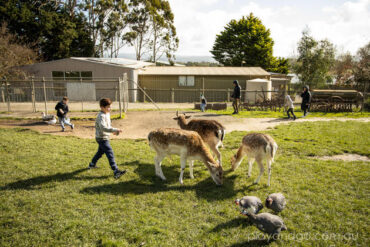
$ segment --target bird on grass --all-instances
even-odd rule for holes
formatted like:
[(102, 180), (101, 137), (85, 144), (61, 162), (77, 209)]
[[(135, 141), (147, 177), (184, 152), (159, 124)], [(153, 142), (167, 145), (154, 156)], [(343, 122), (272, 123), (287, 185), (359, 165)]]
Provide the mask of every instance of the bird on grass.
[(240, 199), (236, 199), (235, 201), (236, 205), (239, 205), (240, 209), (243, 210), (251, 210), (252, 213), (257, 214), (263, 207), (263, 205), (261, 201), (258, 197), (252, 196), (245, 196)]
[(46, 115), (43, 111), (42, 114), (42, 120), (48, 124), (51, 125), (56, 124), (57, 121), (55, 115)]
[(274, 238), (274, 239), (278, 237), (281, 231), (287, 230), (287, 228), (284, 223), (282, 219), (279, 216), (268, 213), (255, 214), (253, 213), (249, 210), (243, 210), (241, 213), (249, 218), (250, 221), (261, 231), (268, 234), (269, 236)]
[(265, 204), (267, 208), (271, 209), (275, 212), (277, 213), (280, 212), (285, 208), (286, 204), (286, 200), (283, 194), (281, 193), (272, 193), (274, 194), (270, 194), (266, 199)]

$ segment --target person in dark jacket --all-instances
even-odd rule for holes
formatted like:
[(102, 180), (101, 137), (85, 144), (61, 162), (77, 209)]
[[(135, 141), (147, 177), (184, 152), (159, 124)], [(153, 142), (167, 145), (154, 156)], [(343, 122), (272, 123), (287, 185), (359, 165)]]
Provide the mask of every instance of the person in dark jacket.
[(74, 130), (74, 125), (67, 120), (66, 118), (68, 111), (69, 113), (68, 102), (69, 100), (67, 96), (63, 97), (62, 101), (58, 102), (56, 106), (55, 107), (56, 112), (57, 110), (57, 115), (62, 128), (62, 132), (64, 132), (65, 128), (65, 124), (70, 126), (72, 130), (73, 128)]
[(301, 108), (303, 110), (304, 114), (303, 118), (304, 117), (308, 114), (308, 113), (311, 101), (311, 94), (309, 90), (309, 86), (307, 85), (303, 87), (303, 91), (301, 95), (302, 99)]
[(233, 114), (238, 114), (239, 106), (240, 103), (241, 89), (237, 80), (234, 80), (233, 85), (234, 83), (234, 90), (232, 95), (230, 96), (233, 98), (233, 102), (232, 107), (233, 105), (234, 110)]
[(206, 107), (207, 103), (206, 99), (202, 93), (201, 96), (201, 102), (200, 107), (202, 112), (204, 112)]

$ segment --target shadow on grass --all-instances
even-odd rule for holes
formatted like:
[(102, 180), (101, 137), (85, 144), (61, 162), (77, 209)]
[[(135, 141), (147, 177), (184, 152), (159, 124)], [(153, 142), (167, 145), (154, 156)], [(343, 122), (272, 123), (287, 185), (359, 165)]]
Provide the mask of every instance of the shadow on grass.
[(240, 247), (261, 246), (267, 246), (271, 244), (269, 243), (273, 243), (267, 239), (256, 239), (254, 240), (249, 240), (244, 242), (238, 243), (236, 243), (230, 246), (231, 247)]
[(19, 124), (19, 126), (44, 126), (49, 125), (45, 122), (41, 121), (36, 121), (38, 122), (30, 122)]
[(190, 190), (194, 190), (199, 198), (203, 198), (212, 201), (222, 200), (235, 197), (239, 191), (234, 190), (234, 183), (237, 175), (235, 175), (224, 178), (224, 182), (222, 186), (217, 186), (209, 175), (207, 179), (201, 181), (193, 185), (185, 185), (193, 180), (188, 178), (184, 180), (184, 185), (179, 184), (178, 179), (179, 175), (179, 171), (178, 167), (171, 166), (171, 167), (166, 166), (162, 167), (163, 172), (168, 180), (164, 181), (154, 175), (154, 164), (140, 163), (133, 161), (132, 162), (119, 164), (123, 166), (127, 166), (134, 165), (136, 162), (138, 167), (133, 171), (141, 177), (137, 180), (133, 180), (110, 184), (88, 187), (80, 191), (82, 193), (95, 194), (106, 193), (115, 195), (134, 194), (142, 194), (163, 192), (172, 191), (177, 191), (181, 192)]
[(232, 228), (240, 226), (245, 227), (251, 226), (253, 224), (247, 219), (249, 218), (243, 217), (245, 218), (239, 217), (223, 223), (219, 224), (210, 231), (213, 232), (218, 232), (224, 229)]
[(40, 176), (24, 180), (20, 180), (12, 183), (10, 183), (2, 187), (0, 187), (0, 190), (22, 190), (20, 189), (28, 190), (32, 190), (36, 188), (33, 188), (33, 187), (51, 182), (60, 182), (70, 180), (86, 180), (101, 179), (105, 179), (109, 176), (86, 176), (74, 177), (77, 175), (87, 170), (89, 170), (88, 168), (84, 168), (82, 169), (76, 170), (72, 172), (64, 173), (59, 173), (52, 175), (44, 176)]

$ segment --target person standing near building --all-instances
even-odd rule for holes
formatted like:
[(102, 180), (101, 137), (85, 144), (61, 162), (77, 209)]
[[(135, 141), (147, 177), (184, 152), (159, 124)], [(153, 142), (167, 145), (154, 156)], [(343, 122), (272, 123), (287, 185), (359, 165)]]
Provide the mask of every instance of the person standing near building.
[(309, 86), (307, 85), (303, 87), (303, 91), (301, 95), (302, 99), (301, 108), (304, 113), (303, 117), (305, 117), (308, 113), (311, 101), (311, 94), (309, 90)]
[(232, 105), (234, 109), (234, 112), (231, 114), (238, 114), (240, 101), (241, 91), (240, 85), (239, 84), (237, 80), (235, 80), (233, 81), (234, 89), (233, 94), (231, 96), (233, 99), (233, 103)]
[(201, 94), (201, 102), (200, 107), (202, 112), (204, 112), (207, 104), (207, 102), (203, 94)]

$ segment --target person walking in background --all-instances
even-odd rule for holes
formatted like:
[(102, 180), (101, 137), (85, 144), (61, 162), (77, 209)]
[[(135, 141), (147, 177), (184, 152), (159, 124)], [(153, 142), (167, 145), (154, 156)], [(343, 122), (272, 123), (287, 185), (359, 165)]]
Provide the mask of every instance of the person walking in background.
[(288, 110), (287, 111), (288, 118), (291, 119), (290, 114), (290, 112), (293, 116), (293, 120), (296, 120), (296, 117), (294, 113), (294, 105), (292, 100), (290, 96), (291, 95), (286, 95), (285, 100), (285, 106), (286, 106)]
[(233, 99), (233, 103), (232, 105), (234, 109), (234, 112), (231, 114), (238, 114), (239, 106), (240, 103), (241, 89), (237, 80), (235, 80), (233, 81), (234, 89), (233, 94), (231, 96)]
[(57, 110), (57, 115), (62, 128), (62, 132), (66, 131), (65, 130), (65, 124), (70, 126), (72, 130), (73, 128), (74, 130), (74, 124), (70, 123), (69, 119), (68, 121), (67, 118), (67, 114), (69, 111), (68, 103), (69, 101), (68, 97), (64, 96), (62, 100), (63, 101), (58, 102), (56, 106), (55, 107), (56, 112)]
[(203, 94), (201, 94), (201, 102), (200, 107), (202, 112), (204, 112), (206, 108), (207, 102)]
[(304, 113), (303, 117), (305, 117), (308, 113), (311, 101), (311, 94), (309, 90), (309, 86), (307, 85), (303, 87), (303, 91), (301, 95), (302, 99), (301, 108)]
[(122, 131), (122, 130), (115, 128), (111, 126), (110, 114), (112, 101), (108, 98), (102, 98), (99, 103), (101, 110), (97, 116), (95, 124), (96, 132), (96, 141), (98, 144), (98, 150), (89, 165), (89, 168), (92, 169), (97, 167), (96, 165), (98, 161), (104, 153), (107, 157), (111, 168), (113, 170), (114, 176), (117, 179), (127, 172), (124, 170), (119, 170), (115, 161), (114, 156), (113, 150), (110, 144), (109, 139), (110, 133), (114, 133), (115, 135), (119, 135)]

